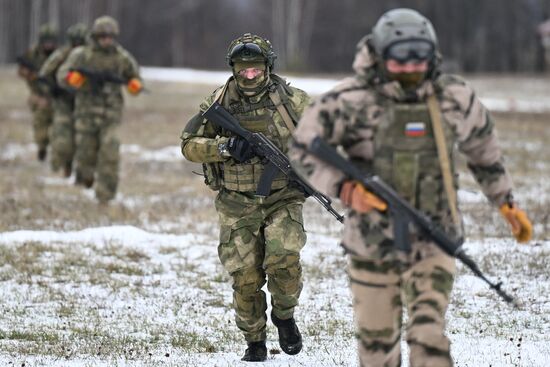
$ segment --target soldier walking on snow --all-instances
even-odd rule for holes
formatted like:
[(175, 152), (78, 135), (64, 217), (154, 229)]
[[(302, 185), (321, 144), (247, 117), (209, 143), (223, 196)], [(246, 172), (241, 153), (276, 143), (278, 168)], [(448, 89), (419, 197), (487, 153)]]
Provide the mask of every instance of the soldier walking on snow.
[(278, 329), (280, 345), (284, 352), (291, 355), (299, 353), (302, 347), (302, 339), (294, 319), (294, 309), (302, 289), (300, 251), (306, 242), (302, 214), (303, 192), (292, 185), (282, 173), (273, 180), (270, 194), (264, 198), (255, 195), (264, 167), (262, 160), (257, 157), (246, 140), (218, 128), (211, 122), (203, 118), (202, 113), (214, 102), (218, 102), (238, 120), (243, 128), (264, 134), (285, 153), (291, 133), (309, 100), (306, 93), (290, 86), (282, 79), (272, 72), (276, 56), (269, 41), (255, 35), (246, 34), (231, 43), (228, 50), (227, 61), (234, 75), (201, 104), (199, 113), (190, 120), (182, 134), (182, 153), (190, 161), (202, 163), (206, 183), (211, 189), (219, 191), (215, 201), (220, 223), (220, 238), (218, 252), (220, 260), (233, 279), (233, 303), (236, 313), (236, 324), (243, 333), (248, 346), (242, 361), (263, 361), (267, 358), (266, 337), (266, 295), (261, 289), (266, 282), (270, 293), (272, 306), (271, 319)]
[(73, 50), (57, 72), (57, 81), (61, 86), (75, 91), (75, 107), (74, 112), (76, 136), (75, 168), (76, 172), (76, 183), (89, 188), (95, 183), (95, 193), (99, 202), (104, 204), (115, 197), (119, 179), (119, 150), (120, 144), (118, 132), (122, 117), (123, 99), (121, 85), (126, 85), (128, 92), (133, 95), (139, 94), (143, 89), (138, 70), (138, 65), (132, 55), (116, 42), (116, 38), (119, 34), (119, 26), (115, 19), (108, 16), (103, 16), (96, 19), (92, 27), (90, 42)]
[(38, 149), (38, 159), (43, 162), (47, 156), (48, 136), (48, 131), (52, 121), (53, 112), (49, 95), (43, 89), (38, 79), (38, 73), (41, 67), (48, 57), (54, 52), (57, 47), (58, 37), (58, 32), (56, 28), (49, 24), (45, 24), (40, 27), (38, 44), (29, 49), (25, 54), (17, 59), (18, 65), (18, 74), (27, 82), (30, 92), (28, 103), (31, 109), (33, 116), (33, 121), (34, 139)]
[(384, 14), (375, 25), (371, 33), (360, 42), (353, 66), (357, 74), (319, 98), (303, 115), (295, 134), (296, 144), (292, 154), (297, 166), (301, 166), (317, 189), (333, 197), (338, 197), (349, 209), (342, 243), (348, 255), (351, 286), (358, 336), (359, 359), (362, 366), (399, 366), (401, 362), (401, 336), (403, 307), (408, 313), (406, 340), (410, 348), (410, 366), (452, 366), (449, 341), (444, 332), (446, 311), (455, 275), (455, 261), (423, 234), (410, 227), (404, 231), (406, 238), (398, 244), (393, 231), (396, 221), (386, 204), (357, 182), (347, 179), (342, 172), (308, 153), (311, 141), (318, 137), (333, 146), (342, 147), (351, 162), (365, 173), (379, 176), (413, 206), (426, 214), (452, 237), (462, 237), (462, 223), (456, 201), (458, 185), (454, 162), (455, 146), (466, 157), (469, 168), (488, 199), (507, 219), (518, 242), (528, 242), (533, 228), (526, 215), (513, 200), (511, 179), (504, 166), (492, 118), (467, 84), (459, 77), (441, 74), (437, 38), (430, 21), (416, 11), (408, 9), (395, 9)]
[(53, 119), (53, 123), (49, 130), (50, 152), (50, 163), (53, 171), (55, 172), (62, 168), (66, 178), (71, 175), (73, 158), (75, 149), (74, 126), (74, 94), (58, 86), (56, 78), (56, 74), (60, 66), (67, 58), (72, 49), (84, 44), (87, 36), (87, 29), (86, 25), (79, 23), (68, 28), (67, 33), (69, 44), (59, 48), (51, 55), (50, 55), (41, 68), (39, 74), (42, 84), (52, 101), (54, 113)]

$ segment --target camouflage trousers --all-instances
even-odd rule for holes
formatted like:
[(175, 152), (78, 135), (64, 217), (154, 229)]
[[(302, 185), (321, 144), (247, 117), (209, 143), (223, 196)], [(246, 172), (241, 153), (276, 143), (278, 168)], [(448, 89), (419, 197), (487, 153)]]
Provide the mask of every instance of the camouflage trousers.
[(46, 97), (33, 93), (29, 96), (28, 103), (33, 115), (33, 122), (34, 140), (39, 150), (44, 150), (47, 148), (49, 141), (49, 129), (52, 123), (53, 111), (50, 100)]
[(53, 123), (50, 129), (49, 135), (51, 144), (51, 154), (50, 163), (53, 171), (56, 171), (63, 167), (71, 166), (75, 150), (75, 132), (73, 114), (73, 103), (70, 99), (62, 98), (54, 100), (54, 114)]
[[(404, 262), (374, 260), (351, 255), (349, 259), (349, 270), (359, 342), (359, 357), (361, 366), (380, 366), (389, 367), (401, 365), (401, 345), (400, 347), (403, 308), (407, 310), (406, 339), (410, 349), (410, 367), (429, 366), (445, 367), (453, 365), (450, 353), (450, 342), (444, 333), (445, 323), (445, 312), (447, 308), (454, 278), (455, 270), (454, 259), (445, 254), (441, 253), (436, 255)], [(436, 246), (426, 242), (417, 242), (412, 246)]]
[(96, 196), (100, 202), (106, 202), (114, 198), (117, 189), (119, 176), (119, 153), (120, 143), (118, 135), (118, 131), (120, 124), (120, 119), (108, 119), (101, 115), (77, 115), (75, 122), (76, 140), (76, 150), (75, 154), (76, 176), (77, 182), (94, 182), (95, 177), (95, 190)]
[(233, 306), (236, 312), (236, 325), (243, 332), (247, 342), (266, 340), (266, 294), (261, 289), (267, 281), (267, 288), (271, 295), (271, 302), (274, 314), (281, 319), (292, 318), (302, 289), (300, 251), (306, 243), (306, 236), (303, 226), (302, 209), (303, 195), (294, 189), (284, 188), (263, 199), (254, 196), (254, 193), (243, 193), (225, 190), (220, 191), (216, 199), (216, 206), (220, 222), (220, 240), (218, 251), (220, 261), (233, 278)]

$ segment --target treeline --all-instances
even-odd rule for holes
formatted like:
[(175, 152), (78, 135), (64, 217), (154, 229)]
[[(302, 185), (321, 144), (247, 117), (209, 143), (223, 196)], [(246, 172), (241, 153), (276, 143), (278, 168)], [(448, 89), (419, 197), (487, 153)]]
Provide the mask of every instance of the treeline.
[(356, 42), (368, 32), (378, 17), (386, 10), (397, 7), (409, 7), (419, 10), (433, 21), (447, 65), (453, 69), (471, 72), (527, 72), (543, 70), (543, 54), (536, 28), (550, 10), (550, 0), (279, 0), (0, 0), (0, 63), (10, 63), (34, 41), (40, 24), (47, 22), (56, 23), (62, 31), (78, 20), (91, 24), (98, 15), (109, 14), (119, 20), (121, 27), (120, 41), (134, 54), (142, 65), (179, 66), (202, 68), (224, 68), (227, 44), (235, 37), (246, 32), (256, 33), (271, 39), (279, 57), (277, 61), (280, 68), (299, 71), (307, 69), (312, 72), (341, 72), (350, 70)]

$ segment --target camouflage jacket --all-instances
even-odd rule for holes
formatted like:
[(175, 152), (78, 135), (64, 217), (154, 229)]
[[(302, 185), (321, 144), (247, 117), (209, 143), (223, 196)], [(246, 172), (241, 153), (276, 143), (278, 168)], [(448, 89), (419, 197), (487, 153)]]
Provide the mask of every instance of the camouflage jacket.
[[(239, 163), (229, 156), (222, 156), (218, 149), (219, 144), (227, 141), (232, 133), (226, 131), (222, 131), (206, 120), (200, 115), (217, 99), (231, 113), (237, 118), (243, 127), (249, 130), (263, 133), (279, 147), (283, 152), (287, 152), (291, 133), (270, 97), (269, 93), (277, 93), (281, 99), (283, 105), (292, 118), (292, 123), (296, 124), (309, 102), (309, 97), (304, 91), (290, 86), (281, 78), (276, 75), (272, 74), (270, 83), (265, 92), (259, 96), (248, 98), (242, 97), (237, 88), (234, 79), (230, 78), (226, 84), (218, 89), (201, 103), (200, 112), (189, 121), (181, 135), (182, 143), (182, 153), (187, 159), (194, 162), (203, 163), (206, 183), (214, 190), (224, 187), (230, 190), (245, 192), (255, 191), (257, 182), (263, 171), (263, 165), (258, 157), (254, 157), (248, 162)], [(288, 185), (286, 178), (279, 176), (273, 182), (272, 189), (278, 189)]]
[[(411, 99), (397, 82), (385, 81), (377, 75), (376, 64), (364, 41), (361, 41), (354, 63), (355, 76), (344, 80), (332, 90), (319, 97), (304, 113), (294, 136), (299, 145), (308, 145), (317, 135), (334, 146), (341, 146), (351, 161), (366, 172), (384, 175), (383, 165), (376, 165), (377, 161), (392, 154), (395, 161), (399, 147), (389, 148), (379, 143), (386, 139), (385, 132), (390, 131), (400, 108), (407, 107)], [(425, 105), (427, 96), (435, 94), (441, 111), (444, 128), (447, 132), (447, 145), (451, 148), (450, 156), (453, 163), (455, 149), (465, 155), (468, 166), (490, 202), (498, 206), (511, 199), (512, 182), (504, 166), (494, 127), (494, 123), (489, 113), (476, 96), (472, 89), (459, 77), (448, 75), (440, 75), (433, 80), (427, 80), (413, 93), (416, 107)], [(317, 189), (332, 197), (338, 197), (340, 185), (346, 177), (337, 169), (296, 148), (291, 153), (291, 158)], [(437, 183), (436, 190), (427, 191), (422, 199), (437, 195), (445, 196), (442, 183)], [(420, 161), (415, 168), (417, 177), (423, 177), (427, 169)], [(442, 181), (441, 172), (436, 165), (436, 173), (428, 173), (437, 181)], [(410, 187), (393, 187), (404, 196)], [(405, 145), (412, 140), (399, 137)], [(416, 201), (415, 206), (423, 210), (422, 203)], [(403, 170), (402, 175), (410, 175), (411, 171)], [(437, 159), (437, 153), (434, 149), (431, 155)], [(455, 177), (455, 190), (459, 189)]]
[(41, 80), (43, 90), (52, 97), (57, 98), (62, 98), (72, 100), (72, 94), (65, 91), (63, 94), (63, 90), (58, 85), (56, 75), (58, 69), (67, 58), (72, 49), (71, 45), (67, 45), (57, 49), (48, 57), (41, 67), (38, 75)]
[[(84, 68), (100, 73), (104, 72), (127, 81), (133, 78), (139, 78), (139, 68), (137, 63), (133, 56), (121, 46), (117, 44), (107, 49), (103, 49), (94, 41), (90, 41), (88, 44), (74, 48), (70, 53), (65, 61), (59, 68), (56, 75), (58, 84), (62, 87), (71, 90), (65, 79), (70, 70), (80, 68)], [(126, 84), (107, 82), (94, 83), (90, 78), (86, 78), (84, 85), (76, 91), (75, 98), (75, 105), (76, 113), (103, 114), (105, 109), (121, 111), (123, 103), (123, 97), (121, 88)]]
[(34, 78), (26, 80), (30, 90), (31, 90), (31, 93), (42, 95), (47, 95), (46, 91), (42, 84), (38, 81), (37, 77), (40, 70), (42, 66), (48, 58), (48, 55), (42, 51), (38, 45), (35, 45), (25, 52), (21, 57), (33, 64), (33, 70)]

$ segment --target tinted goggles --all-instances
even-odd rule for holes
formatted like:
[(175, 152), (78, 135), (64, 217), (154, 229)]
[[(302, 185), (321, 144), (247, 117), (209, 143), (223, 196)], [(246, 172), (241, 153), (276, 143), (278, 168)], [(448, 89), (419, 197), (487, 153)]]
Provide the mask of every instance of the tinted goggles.
[(433, 58), (435, 51), (435, 47), (431, 42), (424, 40), (409, 40), (395, 43), (387, 48), (384, 53), (384, 60), (392, 59), (402, 63), (413, 60), (423, 61)]
[(248, 58), (263, 57), (263, 53), (261, 47), (254, 43), (243, 43), (235, 46), (231, 49), (230, 56), (231, 59), (238, 58), (244, 58), (244, 59)]

